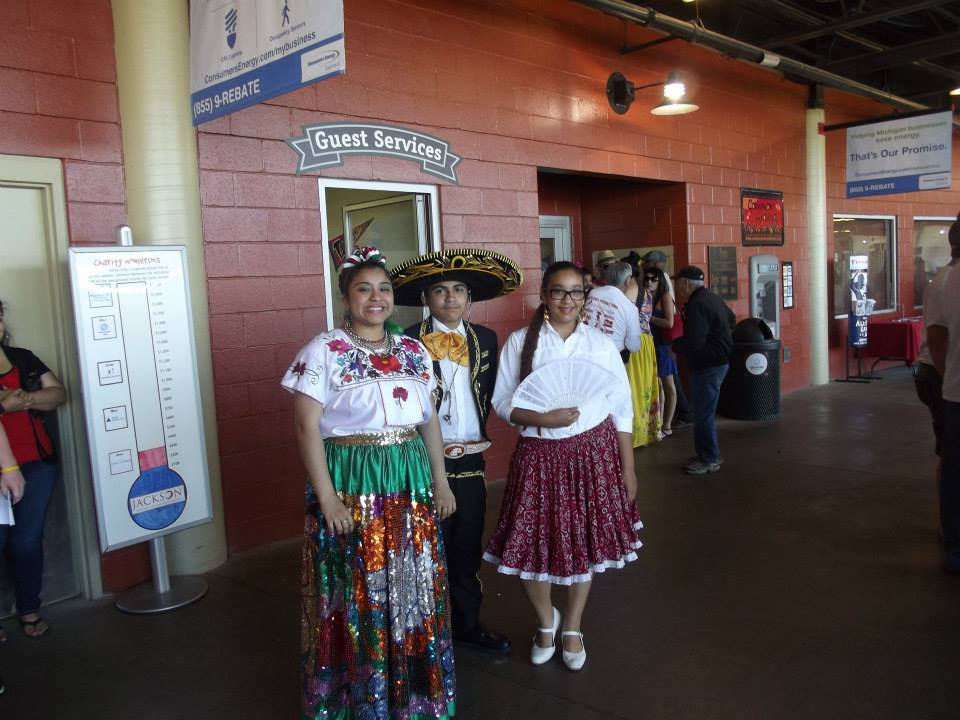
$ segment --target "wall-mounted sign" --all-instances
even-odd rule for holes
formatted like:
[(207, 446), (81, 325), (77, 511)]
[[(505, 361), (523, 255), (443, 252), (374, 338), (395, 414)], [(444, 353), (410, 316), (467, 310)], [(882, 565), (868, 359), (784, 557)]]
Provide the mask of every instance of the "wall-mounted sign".
[(782, 309), (792, 309), (794, 306), (794, 263), (791, 261), (783, 261), (782, 266)]
[(286, 140), (299, 156), (296, 172), (302, 173), (343, 164), (346, 155), (376, 155), (400, 158), (420, 163), (424, 172), (459, 184), (454, 168), (463, 159), (450, 151), (446, 141), (420, 132), (396, 126), (351, 122), (303, 125), (304, 136)]
[(868, 317), (873, 304), (867, 298), (868, 288), (868, 277), (869, 255), (850, 255), (849, 263), (850, 309), (848, 315), (848, 330), (849, 346), (854, 347), (863, 347), (867, 345), (868, 339)]
[(783, 193), (779, 191), (741, 188), (741, 208), (742, 242), (743, 246), (764, 246), (771, 245), (782, 246), (784, 242), (784, 226)]
[(737, 255), (736, 246), (716, 246), (708, 248), (708, 258), (709, 288), (726, 300), (736, 300), (738, 296)]
[(952, 112), (946, 111), (846, 128), (846, 176), (847, 198), (918, 191), (951, 187), (952, 131)]
[(219, 2), (192, 0), (190, 11), (191, 99), (194, 126), (298, 88), (345, 72), (343, 0), (276, 0), (269, 2), (258, 0), (230, 0)]

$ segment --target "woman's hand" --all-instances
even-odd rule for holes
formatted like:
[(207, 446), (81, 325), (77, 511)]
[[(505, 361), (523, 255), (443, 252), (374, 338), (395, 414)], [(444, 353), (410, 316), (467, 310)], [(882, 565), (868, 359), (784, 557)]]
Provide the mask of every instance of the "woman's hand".
[(633, 468), (622, 468), (622, 480), (626, 489), (628, 502), (632, 504), (635, 501), (637, 492), (637, 481), (636, 474)]
[(434, 503), (441, 521), (446, 519), (456, 512), (456, 502), (455, 497), (450, 488), (448, 483), (445, 479), (441, 482), (434, 483)]
[(33, 401), (29, 393), (24, 392), (22, 389), (16, 388), (4, 392), (0, 392), (0, 404), (2, 404), (4, 411), (10, 413), (17, 412), (29, 409), (33, 405)]
[(321, 513), (331, 534), (338, 535), (346, 535), (353, 531), (354, 525), (352, 515), (334, 491), (319, 499)]
[(18, 503), (23, 497), (25, 486), (25, 481), (19, 469), (0, 474), (0, 495), (10, 498), (12, 504)]
[(545, 413), (540, 413), (541, 419), (538, 425), (545, 428), (554, 428), (567, 427), (575, 423), (579, 417), (580, 413), (578, 408), (573, 407), (569, 408), (560, 408), (549, 411)]

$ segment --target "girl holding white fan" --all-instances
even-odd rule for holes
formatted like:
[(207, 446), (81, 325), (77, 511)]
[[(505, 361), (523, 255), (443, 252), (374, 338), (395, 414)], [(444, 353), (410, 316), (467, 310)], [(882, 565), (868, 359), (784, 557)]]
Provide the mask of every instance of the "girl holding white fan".
[(567, 601), (562, 623), (562, 658), (568, 669), (579, 670), (585, 663), (586, 653), (580, 628), (593, 574), (635, 560), (640, 524), (634, 504), (637, 484), (633, 461), (631, 393), (627, 375), (616, 347), (603, 333), (580, 322), (585, 293), (583, 271), (570, 262), (557, 262), (546, 268), (541, 285), (541, 304), (528, 327), (512, 333), (503, 349), (492, 403), (501, 418), (521, 428), (521, 436), (513, 456), (498, 524), (488, 544), (484, 559), (497, 565), (500, 573), (518, 575), (538, 620), (530, 661), (539, 666), (553, 657), (562, 617), (551, 601), (552, 584), (568, 586)]

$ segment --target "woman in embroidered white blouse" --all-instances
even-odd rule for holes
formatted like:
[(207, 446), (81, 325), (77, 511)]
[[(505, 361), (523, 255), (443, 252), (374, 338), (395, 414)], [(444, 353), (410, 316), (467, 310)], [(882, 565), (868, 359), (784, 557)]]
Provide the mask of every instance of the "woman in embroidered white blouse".
[(358, 248), (344, 263), (339, 285), (348, 314), (344, 328), (321, 334), (301, 349), (281, 383), (293, 393), (298, 444), (308, 475), (302, 568), (301, 693), (303, 717), (352, 716), (448, 718), (454, 714), (455, 681), (446, 572), (439, 522), (455, 511), (455, 501), (445, 476), (441, 436), (431, 395), (436, 386), (432, 363), (424, 347), (386, 322), (393, 310), (393, 290), (382, 255), (374, 248)]

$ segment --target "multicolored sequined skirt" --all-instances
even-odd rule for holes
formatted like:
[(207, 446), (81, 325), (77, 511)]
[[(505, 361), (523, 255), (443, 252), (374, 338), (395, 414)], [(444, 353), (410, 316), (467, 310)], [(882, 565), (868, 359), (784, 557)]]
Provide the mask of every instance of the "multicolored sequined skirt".
[(433, 505), (432, 482), (425, 448), (419, 436), (394, 444), (341, 444), (326, 440), (325, 449), (333, 485), (352, 512), (356, 530), (347, 536), (333, 536), (327, 531), (314, 490), (308, 483), (301, 575), (302, 609), (302, 713), (307, 720), (428, 720), (454, 716), (455, 680), (446, 568), (438, 520)]
[(594, 573), (621, 567), (637, 558), (636, 551), (642, 544), (637, 532), (642, 526), (635, 506), (628, 502), (626, 488), (622, 480), (617, 435), (613, 422), (609, 418), (599, 425), (575, 436), (560, 440), (521, 436), (513, 456), (502, 503), (500, 518), (484, 552), (484, 559), (497, 565), (498, 572), (532, 580), (568, 585), (590, 581)]

